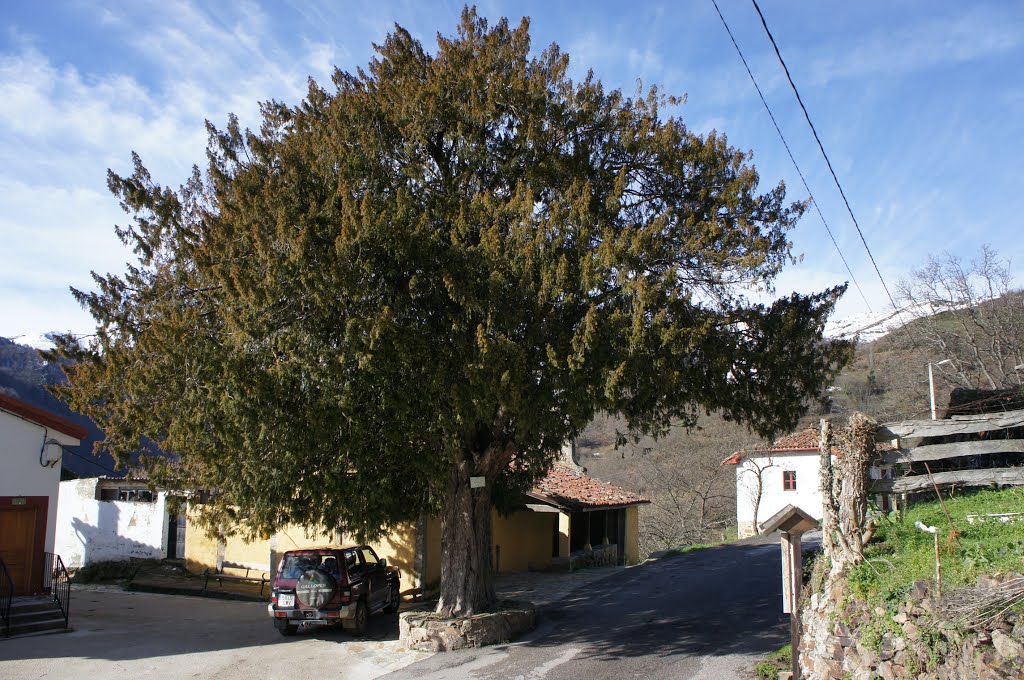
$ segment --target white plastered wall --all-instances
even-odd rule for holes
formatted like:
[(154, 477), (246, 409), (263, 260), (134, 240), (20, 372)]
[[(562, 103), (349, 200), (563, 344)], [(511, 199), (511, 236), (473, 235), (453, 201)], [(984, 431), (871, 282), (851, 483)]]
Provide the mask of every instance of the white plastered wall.
[[(45, 551), (54, 552), (55, 529), (57, 520), (57, 499), (61, 468), (60, 459), (62, 452), (60, 446), (51, 443), (44, 446), (44, 442), (54, 440), (65, 446), (75, 446), (79, 444), (79, 440), (54, 430), (24, 419), (0, 409), (0, 497), (48, 497), (47, 520)], [(46, 464), (41, 466), (40, 459)]]
[(60, 482), (56, 550), (69, 568), (77, 568), (93, 562), (126, 560), (130, 558), (157, 559), (164, 557), (168, 530), (165, 492), (159, 492), (154, 502), (100, 501), (96, 499), (97, 478)]
[[(743, 459), (737, 466), (737, 522), (740, 536), (750, 536), (755, 534), (754, 502), (757, 478), (757, 467), (763, 468), (763, 487), (761, 500), (756, 519), (757, 523), (763, 523), (787, 505), (794, 505), (820, 521), (822, 514), (822, 503), (819, 485), (819, 475), (820, 463), (819, 454), (815, 452), (783, 453), (766, 456), (751, 456)], [(796, 490), (783, 490), (783, 474), (786, 470), (796, 472)]]

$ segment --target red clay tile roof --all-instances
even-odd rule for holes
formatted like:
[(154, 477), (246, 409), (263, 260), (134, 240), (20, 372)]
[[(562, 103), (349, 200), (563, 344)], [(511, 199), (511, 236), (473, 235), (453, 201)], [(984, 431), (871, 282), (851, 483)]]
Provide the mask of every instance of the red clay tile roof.
[(721, 462), (720, 465), (738, 465), (740, 462), (747, 454), (746, 450), (741, 450), (735, 452)]
[(808, 428), (801, 431), (789, 434), (779, 438), (769, 448), (773, 450), (801, 450), (812, 449), (816, 450), (819, 448), (820, 432), (817, 428)]
[(651, 501), (626, 490), (588, 476), (565, 465), (556, 464), (546, 476), (538, 482), (532, 491), (528, 492), (528, 496), (550, 503), (562, 508), (572, 510), (607, 507), (617, 507), (647, 503)]
[[(777, 438), (769, 447), (757, 447), (750, 450), (742, 450), (735, 452), (723, 461), (720, 465), (737, 465), (745, 456), (766, 453), (790, 453), (813, 452), (819, 451), (820, 431), (816, 428), (812, 427)], [(875, 444), (878, 451), (894, 449), (889, 442)], [(833, 446), (833, 454), (838, 455), (839, 451)]]
[(0, 409), (4, 410), (41, 426), (57, 430), (69, 436), (79, 440), (85, 439), (88, 435), (88, 431), (83, 427), (55, 414), (22, 401), (16, 398), (0, 394)]

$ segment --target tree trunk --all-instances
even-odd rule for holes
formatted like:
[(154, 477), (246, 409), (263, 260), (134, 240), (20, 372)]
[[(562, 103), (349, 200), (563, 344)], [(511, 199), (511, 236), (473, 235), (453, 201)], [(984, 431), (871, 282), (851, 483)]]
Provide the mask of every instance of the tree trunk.
[(760, 535), (761, 533), (758, 523), (759, 508), (762, 497), (762, 488), (763, 484), (761, 476), (762, 472), (758, 470), (757, 479), (757, 485), (754, 498), (753, 511), (753, 527), (754, 535)]
[(823, 499), (823, 516), (822, 520), (823, 546), (831, 561), (833, 574), (843, 571), (849, 566), (863, 563), (863, 546), (873, 533), (867, 521), (868, 470), (875, 451), (875, 432), (878, 427), (863, 414), (855, 413), (851, 416), (841, 442), (841, 451), (834, 470), (831, 461), (831, 428), (828, 420), (822, 420), (819, 450), (821, 465), (820, 480)]
[(496, 601), (490, 557), (492, 538), (492, 504), (490, 487), (470, 489), (470, 476), (486, 476), (488, 484), (493, 482), (492, 477), (474, 469), (470, 456), (452, 466), (441, 519), (441, 571), (440, 594), (437, 612), (445, 616), (454, 617), (470, 616), (486, 609)]
[(840, 460), (842, 487), (839, 502), (839, 520), (840, 530), (846, 539), (851, 552), (849, 556), (851, 564), (860, 564), (863, 560), (863, 550), (865, 535), (869, 529), (867, 521), (867, 489), (869, 481), (869, 466), (876, 449), (874, 436), (877, 426), (863, 414), (853, 413), (848, 426), (847, 449)]
[(837, 557), (835, 544), (838, 521), (838, 510), (834, 490), (834, 474), (832, 460), (832, 434), (830, 420), (822, 418), (820, 422), (819, 452), (820, 460), (819, 474), (820, 478), (820, 490), (822, 498), (822, 544), (824, 554), (831, 559), (834, 566), (837, 562)]

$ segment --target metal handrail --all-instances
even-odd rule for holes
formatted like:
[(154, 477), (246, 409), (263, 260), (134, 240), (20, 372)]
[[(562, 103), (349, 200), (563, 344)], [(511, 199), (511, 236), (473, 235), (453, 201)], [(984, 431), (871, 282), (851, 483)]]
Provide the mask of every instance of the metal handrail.
[(65, 628), (67, 628), (69, 620), (70, 596), (70, 577), (62, 560), (58, 554), (46, 552), (44, 556), (44, 578), (43, 587), (44, 591), (49, 591), (54, 600), (58, 605), (64, 617)]
[(13, 598), (14, 586), (13, 581), (5, 564), (0, 557), (0, 618), (3, 621), (5, 637), (10, 635), (10, 614)]

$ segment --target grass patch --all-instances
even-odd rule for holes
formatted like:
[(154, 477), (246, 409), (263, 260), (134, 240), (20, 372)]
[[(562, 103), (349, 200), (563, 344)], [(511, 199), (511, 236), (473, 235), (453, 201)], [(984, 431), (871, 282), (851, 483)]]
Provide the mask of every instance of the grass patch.
[(1024, 511), (1024, 487), (1001, 490), (980, 490), (969, 493), (963, 492), (945, 501), (957, 533), (958, 540), (946, 545), (951, 528), (938, 500), (917, 503), (902, 514), (891, 513), (880, 521), (875, 538), (865, 549), (866, 562), (850, 570), (849, 582), (854, 595), (868, 602), (893, 605), (904, 600), (914, 580), (935, 581), (934, 537), (914, 526), (917, 521), (938, 528), (941, 554), (943, 589), (975, 584), (978, 576), (982, 574), (1024, 570), (1024, 521), (1006, 523), (990, 520), (983, 523), (969, 524), (966, 516), (1018, 512)]
[(735, 533), (727, 534), (723, 532), (721, 540), (717, 539), (707, 542), (697, 543), (670, 549), (662, 554), (659, 559), (674, 557), (695, 551), (714, 547), (739, 540)]
[(792, 651), (791, 644), (787, 644), (765, 657), (755, 665), (754, 670), (756, 677), (766, 680), (775, 680), (780, 672), (792, 670)]
[(709, 548), (720, 544), (718, 543), (702, 543), (700, 544), (693, 544), (669, 550), (662, 555), (662, 559), (674, 557), (686, 554), (695, 551)]

